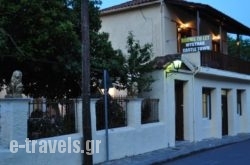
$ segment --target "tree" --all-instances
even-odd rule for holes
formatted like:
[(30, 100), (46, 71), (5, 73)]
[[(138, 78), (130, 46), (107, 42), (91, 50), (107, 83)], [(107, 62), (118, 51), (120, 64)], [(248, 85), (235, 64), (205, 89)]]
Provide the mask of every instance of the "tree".
[(250, 39), (242, 37), (239, 37), (238, 40), (229, 35), (228, 35), (227, 39), (228, 43), (228, 54), (232, 56), (238, 57), (245, 60), (250, 60)]
[[(11, 0), (0, 0), (0, 57), (0, 85), (8, 83), (11, 73), (16, 69), (22, 70), (23, 74), (24, 93), (31, 96), (36, 97), (44, 96), (50, 98), (76, 97), (81, 95), (81, 22), (80, 20), (81, 0), (67, 0), (63, 1), (59, 0), (47, 1), (34, 0), (30, 1), (26, 0), (17, 1)], [(100, 0), (93, 0), (89, 2), (90, 24), (90, 41), (91, 47), (90, 54), (92, 76), (98, 79), (101, 77), (100, 73), (103, 68), (107, 68), (113, 76), (119, 75), (120, 67), (123, 66), (124, 59), (119, 52), (113, 49), (111, 44), (108, 40), (108, 34), (98, 32), (101, 27), (101, 22), (99, 18), (99, 10)]]
[[(0, 4), (1, 16), (1, 33), (5, 38), (3, 45), (4, 49), (1, 49), (2, 62), (1, 69), (3, 73), (1, 71), (1, 79), (9, 80), (8, 77), (13, 70), (20, 69), (23, 73), (23, 78), (25, 90), (25, 93), (34, 97), (45, 96), (50, 98), (57, 97), (62, 97), (66, 94), (75, 94), (79, 89), (79, 85), (77, 86), (79, 79), (77, 75), (79, 71), (77, 64), (79, 60), (80, 40), (75, 30), (75, 26), (70, 19), (70, 10), (66, 4), (59, 0), (51, 1), (37, 1), (39, 0), (29, 1), (24, 0), (19, 2), (13, 1), (1, 0)], [(72, 80), (70, 82), (66, 80)]]
[(151, 85), (154, 80), (151, 75), (147, 74), (153, 71), (152, 62), (151, 63), (152, 51), (152, 44), (147, 43), (147, 44), (141, 46), (139, 41), (134, 39), (134, 36), (132, 32), (129, 32), (129, 34), (127, 38), (127, 48), (128, 56), (126, 64), (128, 78), (127, 81), (127, 86), (128, 90), (132, 96), (137, 91), (133, 91), (133, 85), (137, 86), (138, 90), (138, 93), (139, 93), (151, 90)]
[[(91, 71), (91, 93), (93, 94), (98, 93), (98, 89), (96, 89), (101, 87), (100, 80), (102, 79), (103, 75), (103, 70), (106, 69), (112, 77), (121, 77), (120, 83), (125, 83), (126, 81), (126, 76), (122, 76), (126, 74), (123, 65), (125, 63), (125, 59), (122, 54), (120, 50), (114, 50), (110, 41), (109, 40), (109, 34), (104, 32), (99, 32), (99, 31), (101, 27), (100, 12), (99, 7), (95, 6), (101, 4), (101, 2), (97, 0), (94, 1), (90, 1), (90, 7), (89, 5), (90, 15), (90, 51), (91, 57), (90, 55)], [(79, 14), (81, 9), (80, 5), (80, 1), (75, 1), (74, 5), (74, 11), (75, 15)], [(76, 23), (74, 24), (77, 24), (79, 29), (80, 29), (80, 24), (78, 23), (79, 19), (75, 19)], [(79, 32), (79, 36), (81, 36), (80, 31), (81, 30), (76, 30)]]

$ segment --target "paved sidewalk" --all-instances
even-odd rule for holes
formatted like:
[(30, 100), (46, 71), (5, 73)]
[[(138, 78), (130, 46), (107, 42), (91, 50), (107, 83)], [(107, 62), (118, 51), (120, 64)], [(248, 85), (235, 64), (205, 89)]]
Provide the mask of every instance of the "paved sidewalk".
[(221, 139), (211, 138), (213, 139), (208, 139), (198, 142), (189, 142), (185, 141), (176, 143), (176, 147), (172, 148), (168, 148), (154, 151), (143, 154), (138, 155), (124, 158), (107, 162), (102, 163), (97, 165), (151, 165), (156, 164), (180, 157), (189, 155), (197, 152), (214, 148), (226, 145), (243, 141), (248, 140), (250, 139), (250, 134), (240, 134), (236, 136), (225, 136)]

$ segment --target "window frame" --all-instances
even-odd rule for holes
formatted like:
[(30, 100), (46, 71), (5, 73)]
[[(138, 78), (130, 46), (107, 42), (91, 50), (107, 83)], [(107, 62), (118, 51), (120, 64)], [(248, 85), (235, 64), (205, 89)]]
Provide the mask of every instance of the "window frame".
[(237, 98), (237, 114), (240, 116), (242, 116), (242, 96), (243, 90), (237, 90), (236, 96), (237, 96), (236, 100)]
[(212, 118), (211, 113), (211, 90), (213, 89), (204, 87), (202, 89), (202, 118), (206, 118), (210, 120), (211, 120), (211, 116)]

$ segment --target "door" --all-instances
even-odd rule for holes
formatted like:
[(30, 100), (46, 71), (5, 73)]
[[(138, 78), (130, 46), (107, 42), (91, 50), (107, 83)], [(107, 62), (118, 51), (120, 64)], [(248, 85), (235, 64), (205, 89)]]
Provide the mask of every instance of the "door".
[(181, 81), (175, 81), (175, 130), (176, 140), (184, 140), (184, 127), (183, 110), (183, 82)]
[(222, 135), (225, 136), (223, 135), (228, 135), (228, 109), (227, 92), (226, 90), (222, 90), (222, 108), (221, 106), (222, 110)]

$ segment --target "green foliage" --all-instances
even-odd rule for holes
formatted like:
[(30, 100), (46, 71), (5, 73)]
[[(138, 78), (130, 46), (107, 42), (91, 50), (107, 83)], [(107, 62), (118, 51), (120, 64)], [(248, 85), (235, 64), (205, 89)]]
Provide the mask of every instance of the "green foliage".
[(139, 41), (134, 39), (134, 36), (132, 32), (129, 32), (129, 34), (127, 38), (127, 48), (128, 56), (126, 64), (128, 78), (127, 80), (127, 84), (129, 91), (131, 91), (135, 82), (137, 83), (138, 89), (138, 93), (151, 90), (151, 85), (154, 80), (153, 81), (153, 77), (146, 73), (150, 73), (153, 69), (151, 61), (152, 53), (152, 44), (147, 43), (141, 46)]
[[(49, 1), (33, 0), (32, 1), (26, 0), (17, 1), (11, 0), (0, 0), (0, 72), (0, 85), (9, 82), (12, 72), (17, 69), (23, 72), (24, 93), (30, 96), (35, 97), (43, 96), (47, 98), (77, 97), (81, 95), (81, 75), (82, 67), (81, 63), (82, 59), (81, 54), (81, 0), (68, 0), (64, 1), (58, 0)], [(119, 77), (119, 83), (123, 84), (124, 88), (131, 89), (133, 83), (137, 82), (139, 92), (150, 90), (150, 86), (153, 81), (152, 76), (145, 75), (153, 70), (150, 63), (152, 52), (152, 44), (146, 44), (141, 46), (139, 42), (135, 40), (133, 34), (129, 33), (127, 42), (128, 54), (127, 60), (120, 50), (114, 50), (109, 40), (109, 34), (99, 32), (101, 25), (99, 5), (101, 4), (101, 0), (91, 0), (89, 4), (90, 60), (91, 72), (91, 92), (96, 93), (101, 78), (103, 69), (107, 69), (111, 77)]]
[(240, 57), (241, 59), (248, 60), (249, 62), (250, 58), (250, 39), (248, 38), (239, 37), (239, 39), (238, 40), (234, 38), (233, 37), (228, 35), (227, 39), (228, 43), (228, 54), (235, 57)]
[(36, 0), (30, 1), (24, 0), (20, 1), (6, 0), (0, 0), (0, 9), (2, 16), (0, 20), (1, 33), (5, 38), (4, 42), (1, 42), (1, 48), (0, 53), (1, 57), (1, 73), (0, 78), (9, 81), (9, 77), (14, 69), (20, 69), (23, 73), (23, 79), (26, 94), (36, 97), (41, 96), (52, 97), (62, 97), (65, 95), (75, 95), (79, 93), (79, 68), (80, 50), (81, 46), (79, 38), (74, 25), (70, 18), (72, 11), (63, 1), (56, 0), (52, 1), (42, 1)]
[[(8, 83), (13, 70), (20, 69), (23, 73), (24, 94), (35, 97), (43, 96), (49, 98), (76, 97), (81, 95), (81, 15), (81, 0), (68, 0), (64, 1), (58, 0), (49, 1), (37, 0), (23, 0), (19, 1), (11, 0), (0, 0), (0, 65), (0, 85), (6, 82)], [(112, 76), (118, 76), (123, 69), (120, 69), (124, 62), (124, 59), (118, 51), (113, 50), (107, 34), (98, 32), (101, 27), (101, 22), (99, 18), (99, 10), (100, 0), (89, 1), (90, 37), (90, 55), (92, 76), (96, 76), (96, 80), (102, 77), (100, 73), (104, 68), (108, 68)]]

